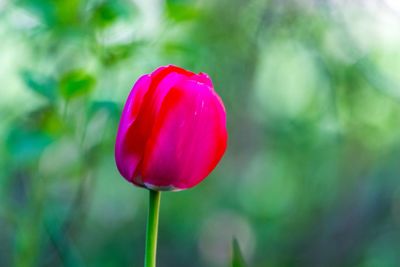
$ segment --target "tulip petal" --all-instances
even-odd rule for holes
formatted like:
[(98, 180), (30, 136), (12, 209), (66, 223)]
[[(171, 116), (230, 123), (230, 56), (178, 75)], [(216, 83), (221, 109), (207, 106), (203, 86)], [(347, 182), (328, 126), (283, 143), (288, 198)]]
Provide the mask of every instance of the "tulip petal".
[(159, 190), (184, 189), (192, 187), (199, 183), (207, 176), (220, 160), (226, 148), (227, 135), (226, 130), (226, 119), (223, 104), (212, 88), (196, 79), (186, 79), (176, 84), (165, 97), (150, 137), (147, 143), (141, 168), (141, 176), (145, 185), (150, 188)]
[[(190, 72), (174, 66), (167, 66), (165, 67), (160, 67), (150, 75), (150, 81), (144, 96), (140, 100), (140, 108), (136, 114), (135, 112), (135, 118), (131, 123), (127, 123), (127, 129), (123, 132), (124, 140), (122, 147), (123, 147), (125, 159), (130, 161), (125, 163), (123, 167), (125, 170), (123, 176), (137, 185), (143, 186), (143, 182), (138, 174), (138, 166), (143, 156), (146, 144), (152, 130), (159, 111), (165, 97), (169, 91), (175, 84), (193, 74)], [(133, 98), (131, 99), (128, 98), (127, 105), (131, 105), (134, 107), (138, 107), (134, 102), (139, 100)]]
[(128, 97), (121, 116), (119, 127), (116, 140), (115, 151), (115, 158), (117, 167), (122, 176), (129, 180), (132, 175), (135, 171), (137, 166), (140, 161), (140, 155), (135, 154), (130, 152), (127, 148), (130, 146), (126, 144), (130, 141), (127, 137), (127, 133), (129, 129), (134, 123), (136, 120), (143, 102), (145, 96), (148, 90), (151, 80), (149, 75), (145, 75), (140, 77), (133, 87)]
[(214, 89), (213, 84), (210, 78), (206, 73), (201, 72), (198, 74), (193, 76), (192, 79), (196, 80), (197, 81), (205, 84)]

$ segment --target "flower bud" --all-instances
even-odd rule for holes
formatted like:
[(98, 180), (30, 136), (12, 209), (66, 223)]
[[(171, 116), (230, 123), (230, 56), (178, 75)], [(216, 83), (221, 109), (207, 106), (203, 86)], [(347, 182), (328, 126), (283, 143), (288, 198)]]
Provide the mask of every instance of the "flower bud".
[(171, 66), (161, 67), (150, 74), (140, 77), (133, 87), (125, 104), (121, 117), (115, 145), (115, 156), (116, 164), (121, 175), (129, 181), (138, 186), (161, 191), (188, 189), (200, 183), (216, 166), (224, 154), (227, 144), (226, 115), (223, 103), (214, 90), (210, 78), (204, 73), (196, 74), (178, 67)]

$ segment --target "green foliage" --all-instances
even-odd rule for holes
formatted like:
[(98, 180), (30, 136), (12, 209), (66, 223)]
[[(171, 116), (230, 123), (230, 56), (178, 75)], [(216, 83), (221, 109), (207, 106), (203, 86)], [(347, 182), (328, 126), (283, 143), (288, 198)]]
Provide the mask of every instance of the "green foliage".
[(104, 111), (107, 112), (110, 117), (115, 120), (118, 120), (122, 111), (116, 103), (111, 101), (93, 101), (89, 107), (89, 115), (92, 116), (96, 113), (100, 111)]
[(196, 19), (196, 17), (200, 15), (200, 13), (197, 6), (192, 3), (193, 2), (182, 0), (167, 0), (166, 3), (166, 10), (168, 15), (175, 21), (180, 22), (184, 22), (184, 21)]
[(54, 78), (38, 74), (31, 71), (23, 71), (21, 76), (28, 88), (48, 99), (50, 101), (55, 101), (57, 94), (57, 84)]
[(110, 25), (114, 23), (117, 19), (121, 17), (125, 17), (129, 15), (129, 8), (126, 8), (133, 4), (126, 1), (102, 1), (95, 6), (92, 11), (92, 15), (91, 19), (93, 24), (100, 27), (105, 27)]
[(246, 267), (246, 266), (241, 250), (238, 242), (236, 238), (234, 238), (232, 242), (232, 256), (231, 267)]
[(83, 70), (79, 69), (77, 70), (73, 70), (66, 73), (61, 76), (60, 81), (60, 92), (63, 97), (68, 100), (74, 98), (85, 95), (89, 94), (94, 88), (95, 84), (95, 77)]
[(51, 143), (51, 139), (48, 135), (37, 130), (26, 129), (22, 127), (16, 127), (11, 129), (7, 139), (8, 149), (10, 153), (12, 161), (17, 164), (34, 162), (38, 159), (45, 148)]
[(111, 4), (113, 3), (105, 2), (107, 3), (102, 3), (94, 9), (93, 16), (94, 23), (101, 26), (106, 26), (112, 24), (118, 17), (118, 13), (116, 9), (115, 11), (114, 5)]
[(104, 65), (109, 66), (117, 63), (121, 61), (122, 60), (129, 58), (135, 51), (138, 45), (138, 44), (133, 43), (135, 44), (124, 44), (116, 45), (105, 47), (104, 48), (100, 57), (100, 59)]

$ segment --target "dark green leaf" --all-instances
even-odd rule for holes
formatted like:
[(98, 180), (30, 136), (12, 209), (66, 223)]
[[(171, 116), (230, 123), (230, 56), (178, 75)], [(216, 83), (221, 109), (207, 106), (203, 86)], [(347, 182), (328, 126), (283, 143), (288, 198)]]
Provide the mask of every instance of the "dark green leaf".
[(232, 244), (232, 257), (231, 266), (234, 267), (245, 267), (246, 265), (238, 242), (236, 238), (234, 238)]

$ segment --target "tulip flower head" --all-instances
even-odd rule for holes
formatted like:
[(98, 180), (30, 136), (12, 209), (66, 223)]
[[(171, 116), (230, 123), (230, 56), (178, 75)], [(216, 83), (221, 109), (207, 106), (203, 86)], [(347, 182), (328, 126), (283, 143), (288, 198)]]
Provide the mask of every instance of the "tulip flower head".
[(158, 191), (181, 190), (191, 188), (205, 179), (216, 166), (224, 154), (227, 144), (226, 115), (223, 103), (214, 90), (213, 85), (207, 74), (203, 73), (197, 74), (172, 65), (159, 68), (152, 73), (140, 77), (133, 87), (126, 101), (121, 117), (115, 147), (115, 158), (117, 167), (121, 175), (135, 185)]

